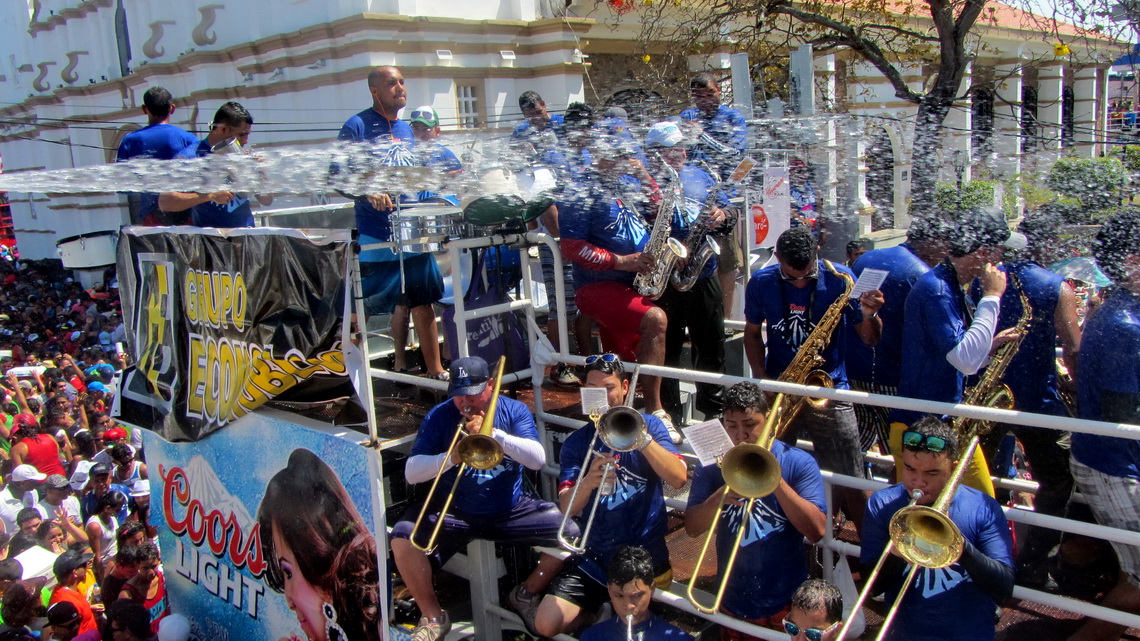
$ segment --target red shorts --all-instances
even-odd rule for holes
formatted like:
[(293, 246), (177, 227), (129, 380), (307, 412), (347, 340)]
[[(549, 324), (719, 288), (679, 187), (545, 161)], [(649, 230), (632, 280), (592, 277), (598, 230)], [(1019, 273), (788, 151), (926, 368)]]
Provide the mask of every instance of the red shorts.
[(606, 351), (616, 354), (625, 361), (633, 362), (637, 361), (637, 350), (640, 339), (640, 325), (645, 314), (656, 306), (650, 298), (640, 295), (631, 286), (615, 281), (601, 281), (582, 286), (575, 292), (578, 309), (598, 323), (603, 347)]
[[(784, 632), (783, 621), (790, 612), (790, 604), (780, 611), (772, 615), (758, 619), (745, 619), (731, 614), (726, 611), (725, 613), (746, 622), (777, 631)], [(760, 641), (760, 639), (736, 630), (722, 626), (720, 635), (721, 641)]]

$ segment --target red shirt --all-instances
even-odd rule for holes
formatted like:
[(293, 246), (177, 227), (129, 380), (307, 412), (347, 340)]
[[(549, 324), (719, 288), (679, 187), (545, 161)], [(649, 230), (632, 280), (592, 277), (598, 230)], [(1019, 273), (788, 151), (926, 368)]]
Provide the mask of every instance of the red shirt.
[(62, 586), (58, 586), (53, 590), (49, 605), (59, 602), (66, 601), (72, 603), (81, 615), (81, 622), (79, 633), (82, 634), (93, 630), (97, 630), (97, 623), (92, 609), (84, 597), (74, 590)]
[(24, 462), (34, 466), (37, 470), (46, 475), (59, 474), (65, 476), (67, 475), (60, 461), (60, 449), (58, 443), (51, 435), (43, 434), (38, 434), (33, 437), (19, 441), (26, 445), (27, 453)]

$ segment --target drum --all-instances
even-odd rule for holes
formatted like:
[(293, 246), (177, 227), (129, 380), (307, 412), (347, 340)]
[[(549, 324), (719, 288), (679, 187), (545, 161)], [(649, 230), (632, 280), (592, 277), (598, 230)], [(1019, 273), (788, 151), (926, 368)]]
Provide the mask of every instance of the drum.
[(443, 241), (460, 235), (464, 211), (451, 205), (432, 205), (403, 206), (391, 216), (393, 236), (405, 251), (431, 253), (443, 251)]
[(478, 172), (477, 184), (461, 200), (465, 222), (481, 227), (494, 227), (522, 217), (526, 202), (515, 173), (502, 166), (492, 166)]
[(119, 234), (118, 230), (106, 230), (77, 235), (64, 238), (57, 241), (57, 249), (65, 269), (85, 269), (105, 267), (116, 264), (117, 255), (116, 251)]
[(555, 201), (554, 195), (558, 186), (557, 179), (555, 173), (551, 168), (540, 166), (520, 176), (519, 182), (524, 191), (526, 198), (526, 205), (523, 218), (524, 222), (529, 222), (537, 218), (551, 206)]

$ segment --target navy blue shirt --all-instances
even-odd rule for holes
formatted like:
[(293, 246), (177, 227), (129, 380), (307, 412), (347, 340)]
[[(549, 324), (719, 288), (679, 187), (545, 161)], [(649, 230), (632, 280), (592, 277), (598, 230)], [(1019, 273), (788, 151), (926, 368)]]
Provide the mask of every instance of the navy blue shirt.
[[(1081, 349), (1078, 359), (1078, 401), (1080, 418), (1113, 422), (1140, 423), (1140, 408), (1137, 400), (1140, 396), (1140, 296), (1121, 288), (1114, 291), (1087, 321), (1083, 330)], [(1111, 476), (1140, 479), (1140, 440), (1100, 436), (1073, 432), (1072, 437), (1072, 456), (1083, 464)], [(1118, 400), (1131, 399), (1121, 406), (1114, 407), (1104, 404), (1114, 396)]]
[[(648, 618), (641, 623), (633, 626), (633, 641), (693, 641), (693, 637), (682, 630), (664, 621), (651, 612)], [(579, 637), (580, 641), (626, 641), (628, 633), (627, 625), (624, 617), (615, 616), (605, 621), (594, 625), (586, 629)]]
[(866, 268), (888, 271), (888, 275), (880, 288), (884, 296), (884, 303), (878, 312), (883, 326), (881, 336), (876, 346), (872, 347), (862, 342), (850, 326), (848, 336), (847, 374), (850, 379), (898, 388), (900, 375), (903, 344), (904, 316), (905, 301), (918, 278), (931, 268), (916, 255), (912, 247), (905, 243), (898, 246), (868, 251), (856, 261), (851, 270), (858, 278)]
[[(643, 546), (653, 556), (655, 568), (663, 570), (669, 566), (669, 554), (665, 543), (666, 517), (662, 480), (641, 451), (617, 452), (618, 459), (614, 492), (601, 498), (597, 508), (598, 512), (586, 545), (587, 549), (579, 567), (604, 586), (607, 582), (606, 569), (614, 553), (625, 545)], [(563, 444), (560, 454), (560, 486), (574, 483), (579, 476), (589, 445), (595, 434), (594, 425), (588, 424), (570, 435)], [(656, 417), (643, 414), (650, 437), (668, 451), (679, 455), (663, 423)], [(581, 515), (583, 526), (594, 504), (594, 494), (592, 493)], [(600, 440), (594, 443), (594, 451), (606, 454), (613, 454)]]
[[(775, 495), (771, 494), (754, 502), (745, 535), (729, 580), (723, 607), (737, 617), (752, 619), (770, 616), (789, 604), (793, 593), (808, 576), (807, 561), (803, 546), (803, 536), (789, 520)], [(824, 512), (826, 508), (823, 479), (817, 463), (808, 453), (775, 440), (771, 450), (780, 464), (782, 477), (796, 493)], [(717, 556), (721, 567), (729, 555), (744, 516), (742, 505), (729, 505), (720, 511), (716, 534)], [(694, 474), (688, 500), (689, 507), (701, 504), (725, 486), (721, 470), (716, 464), (697, 468)]]
[[(338, 133), (338, 140), (359, 143), (367, 142), (380, 143), (398, 141), (412, 141), (414, 137), (410, 125), (402, 120), (389, 120), (370, 107), (349, 118)], [(359, 232), (386, 242), (391, 240), (391, 226), (389, 218), (391, 210), (379, 210), (371, 206), (366, 197), (355, 198), (356, 225)], [(340, 169), (334, 167), (334, 172)]]
[[(116, 162), (122, 162), (138, 158), (169, 160), (175, 158), (179, 152), (198, 144), (198, 139), (192, 134), (176, 126), (166, 123), (159, 123), (127, 134), (120, 143), (117, 152)], [(140, 215), (144, 216), (158, 209), (158, 193), (145, 192), (141, 194)]]
[[(233, 200), (223, 206), (210, 201), (194, 206), (191, 210), (191, 224), (201, 227), (230, 228), (254, 227), (254, 220), (249, 198), (242, 194), (235, 193)], [(207, 156), (211, 154), (212, 145), (208, 142), (208, 138), (204, 138), (194, 147), (190, 147), (180, 152), (179, 156), (189, 158)]]
[[(959, 562), (945, 568), (919, 570), (900, 608), (888, 638), (909, 641), (992, 641), (995, 637), (994, 613), (996, 604), (972, 579)], [(1007, 520), (999, 504), (992, 498), (972, 488), (961, 486), (951, 502), (949, 515), (967, 541), (989, 558), (1013, 568), (1012, 541)], [(911, 501), (901, 483), (877, 492), (869, 499), (863, 525), (860, 561), (865, 566), (874, 565), (889, 540), (888, 523), (895, 513)], [(901, 577), (883, 577), (893, 581), (894, 587), (886, 592), (886, 603), (893, 603), (902, 581)], [(910, 571), (908, 566), (899, 566), (904, 576)]]
[[(583, 180), (571, 189), (565, 191), (563, 199), (558, 202), (560, 231), (563, 239), (575, 239), (582, 240), (618, 255), (627, 255), (643, 251), (649, 236), (649, 228), (641, 213), (645, 206), (641, 201), (640, 181), (625, 175), (612, 187), (603, 186), (598, 174), (591, 170), (583, 175)], [(585, 269), (575, 262), (572, 266), (575, 289), (594, 282), (612, 281), (632, 286), (636, 273), (614, 269), (599, 271)]]
[[(465, 480), (458, 485), (452, 508), (456, 513), (483, 516), (505, 514), (523, 497), (523, 466), (505, 455), (500, 464), (489, 470), (479, 470), (469, 467), (464, 472)], [(426, 455), (435, 456), (446, 452), (454, 436), (462, 415), (450, 399), (433, 408), (423, 420), (409, 456)], [(538, 441), (534, 420), (525, 404), (510, 398), (499, 396), (494, 421), (495, 428), (512, 435)], [(445, 472), (441, 481), (441, 487), (450, 488), (458, 472), (458, 464)]]
[[(828, 270), (822, 260), (817, 260), (819, 277), (801, 289), (783, 280), (778, 264), (766, 267), (754, 273), (748, 283), (745, 295), (745, 317), (748, 323), (759, 325), (767, 320), (765, 367), (767, 378), (777, 378), (791, 362), (796, 353), (830, 305), (843, 294), (845, 287), (843, 280)], [(849, 389), (845, 365), (847, 325), (860, 323), (863, 319), (861, 309), (851, 302), (847, 302), (841, 320), (822, 354), (824, 361), (823, 369), (830, 375), (837, 389)], [(851, 275), (850, 269), (843, 265), (833, 264), (837, 271)]]
[[(99, 499), (92, 491), (87, 491), (80, 499), (81, 517), (84, 523), (94, 515), (97, 507)], [(113, 492), (118, 491), (128, 498), (127, 502), (115, 516), (120, 524), (124, 523), (129, 515), (129, 511), (131, 502), (130, 495), (130, 489), (123, 485), (116, 483), (111, 483), (108, 492)]]

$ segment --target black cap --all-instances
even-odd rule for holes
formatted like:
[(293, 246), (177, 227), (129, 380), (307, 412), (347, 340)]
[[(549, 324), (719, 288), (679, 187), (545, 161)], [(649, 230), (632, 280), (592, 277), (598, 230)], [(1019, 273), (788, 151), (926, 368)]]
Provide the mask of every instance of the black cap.
[(64, 625), (75, 622), (81, 618), (80, 614), (75, 605), (67, 601), (61, 601), (51, 605), (47, 610), (47, 616), (49, 624), (53, 626)]
[(483, 392), (490, 377), (488, 364), (483, 358), (475, 356), (456, 359), (451, 365), (449, 373), (450, 377), (448, 394), (449, 398), (462, 395), (476, 395)]
[(110, 474), (112, 470), (110, 466), (105, 463), (98, 463), (90, 469), (89, 476), (93, 478), (93, 477)]
[(73, 550), (68, 550), (61, 554), (55, 561), (53, 565), (53, 571), (58, 581), (61, 580), (82, 566), (93, 558), (92, 553), (80, 553)]

